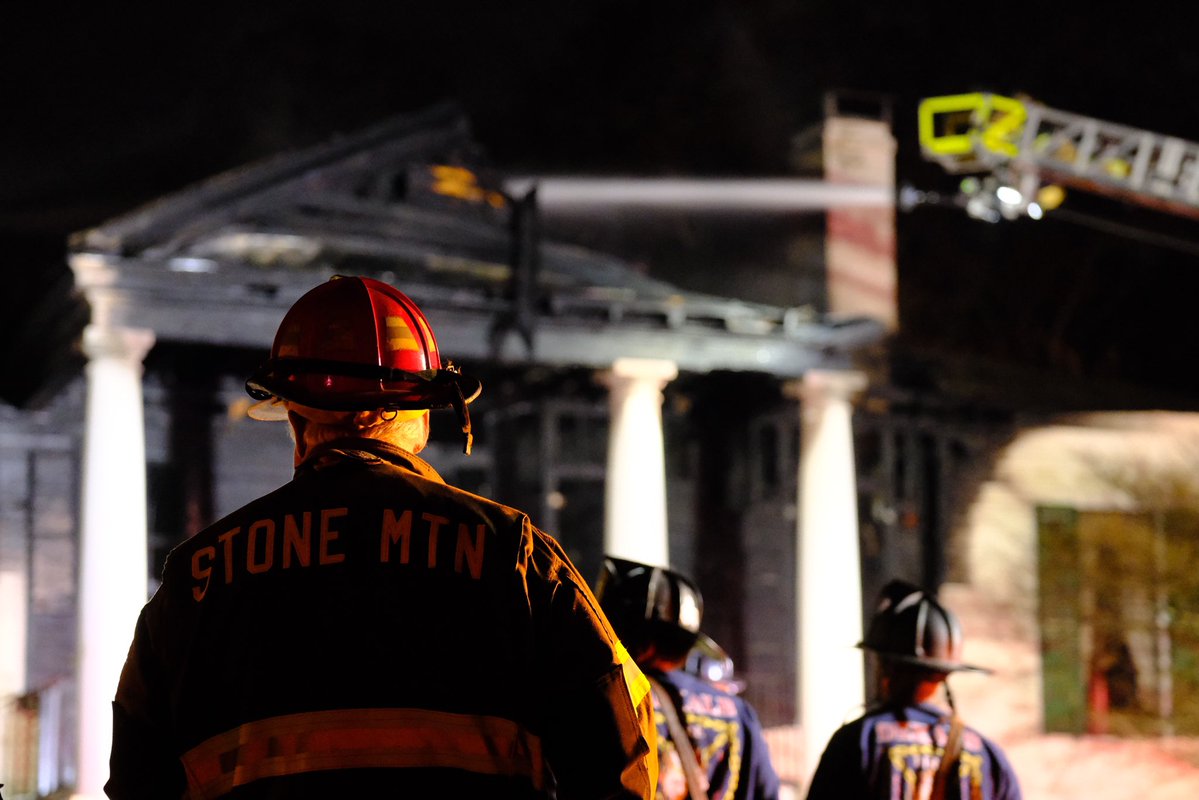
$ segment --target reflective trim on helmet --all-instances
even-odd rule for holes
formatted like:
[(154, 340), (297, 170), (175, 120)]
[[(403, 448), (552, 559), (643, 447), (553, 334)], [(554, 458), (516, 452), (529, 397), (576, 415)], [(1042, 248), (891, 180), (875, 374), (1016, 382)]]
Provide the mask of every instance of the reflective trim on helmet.
[(419, 351), (421, 346), (406, 320), (397, 316), (386, 316), (385, 325), (387, 335), (386, 342), (389, 348), (394, 351)]
[(493, 716), (458, 714), (420, 709), (350, 709), (294, 714), (250, 722), (213, 737), (183, 754), (182, 759), (189, 783), (189, 798), (215, 798), (260, 779), (302, 774), (319, 770), (378, 768), (449, 768), (487, 775), (527, 778), (535, 789), (544, 789), (548, 779), (540, 739), (515, 721)]
[[(924, 658), (927, 654), (924, 645), (924, 641), (926, 633), (927, 618), (928, 610), (931, 604), (928, 602), (920, 602), (917, 607), (917, 615), (915, 625), (915, 629), (913, 646), (914, 650), (914, 655), (920, 658)], [(904, 604), (902, 601), (896, 608), (897, 612), (903, 609)], [(953, 652), (951, 646), (948, 652)]]

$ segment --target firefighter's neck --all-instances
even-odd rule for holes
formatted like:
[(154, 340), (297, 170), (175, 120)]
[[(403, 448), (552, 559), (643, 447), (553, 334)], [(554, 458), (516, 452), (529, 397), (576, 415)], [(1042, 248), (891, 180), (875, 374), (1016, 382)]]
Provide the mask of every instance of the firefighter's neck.
[(665, 673), (679, 669), (685, 664), (686, 656), (670, 658), (659, 652), (655, 646), (651, 644), (647, 649), (637, 660), (638, 664), (644, 669)]
[(877, 687), (879, 699), (885, 703), (921, 704), (931, 701), (938, 691), (944, 679), (942, 675), (931, 675), (925, 678), (916, 678), (910, 673), (889, 673), (885, 671), (880, 674)]
[(289, 409), (288, 418), (295, 447), (293, 464), (297, 467), (307, 459), (315, 447), (326, 442), (349, 437), (378, 439), (389, 443), (414, 454), (424, 449), (429, 435), (428, 416), (394, 426), (386, 416), (375, 411), (348, 412), (337, 418), (331, 416), (314, 419), (312, 414), (301, 414)]

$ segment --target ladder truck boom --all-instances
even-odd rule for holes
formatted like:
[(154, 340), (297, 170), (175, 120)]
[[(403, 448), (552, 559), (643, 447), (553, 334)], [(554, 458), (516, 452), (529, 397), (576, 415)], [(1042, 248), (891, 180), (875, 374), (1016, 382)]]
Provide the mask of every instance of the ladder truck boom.
[(980, 173), (990, 176), (973, 191), (1012, 189), (994, 208), (1010, 219), (1027, 213), (1037, 217), (1044, 210), (1036, 198), (1047, 198), (1045, 189), (1059, 184), (1111, 196), (1172, 213), (1199, 219), (1199, 143), (1055, 109), (1027, 98), (979, 92), (925, 98), (918, 106), (918, 134), (922, 154), (953, 174)]

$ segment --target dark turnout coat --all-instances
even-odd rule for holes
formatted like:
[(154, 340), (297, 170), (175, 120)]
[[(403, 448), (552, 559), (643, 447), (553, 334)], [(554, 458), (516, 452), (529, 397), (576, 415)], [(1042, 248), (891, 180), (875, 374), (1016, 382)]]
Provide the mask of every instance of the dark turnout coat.
[(780, 780), (774, 768), (757, 713), (749, 703), (733, 691), (680, 670), (667, 672), (651, 672), (669, 698), (655, 698), (659, 752), (659, 800), (672, 800), (689, 796), (678, 743), (672, 739), (669, 724), (660, 706), (669, 701), (686, 731), (704, 782), (706, 795), (713, 800), (777, 800), (780, 793)]
[[(872, 709), (863, 716), (841, 727), (831, 738), (821, 758), (808, 790), (806, 800), (924, 800), (929, 797), (949, 737), (950, 721), (948, 712), (928, 704), (882, 706)], [(957, 765), (951, 770), (945, 796), (948, 800), (1022, 800), (1019, 782), (1002, 749), (973, 728), (967, 727), (963, 731)]]
[(142, 611), (114, 703), (114, 738), (107, 794), (113, 798), (303, 797), (363, 796), (362, 792), (447, 797), (652, 797), (656, 783), (656, 743), (648, 682), (624, 652), (587, 585), (554, 539), (534, 527), (523, 513), (449, 486), (420, 458), (379, 441), (353, 439), (330, 443), (311, 456), (287, 485), (245, 506), (177, 547), (168, 558), (161, 586)]

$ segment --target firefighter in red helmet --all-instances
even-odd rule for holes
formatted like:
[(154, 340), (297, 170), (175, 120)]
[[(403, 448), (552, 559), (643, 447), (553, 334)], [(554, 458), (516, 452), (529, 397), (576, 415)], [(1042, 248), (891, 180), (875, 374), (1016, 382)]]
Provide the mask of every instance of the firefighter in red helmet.
[(268, 359), (247, 381), (255, 418), (288, 420), (295, 442), (295, 478), (191, 537), (169, 554), (161, 586), (143, 610), (116, 694), (109, 797), (257, 798), (403, 796), (518, 798), (652, 797), (657, 775), (656, 740), (648, 681), (625, 652), (589, 589), (556, 541), (535, 527), (522, 512), (450, 486), (419, 455), (429, 435), (428, 409), (454, 408), (469, 452), (471, 431), (467, 405), (480, 394), (481, 384), (442, 360), (428, 320), (411, 299), (387, 284), (363, 277), (338, 277), (309, 291), (285, 314)]
[[(820, 760), (807, 792), (808, 800), (851, 798), (858, 800), (1021, 800), (1019, 782), (1000, 746), (965, 724), (956, 712), (946, 679), (952, 673), (961, 671), (988, 672), (962, 661), (963, 635), (956, 615), (919, 586), (895, 579), (884, 586), (861, 647), (877, 656), (876, 703), (861, 717), (846, 724), (832, 736)], [(943, 688), (948, 709), (936, 705), (933, 698)]]

